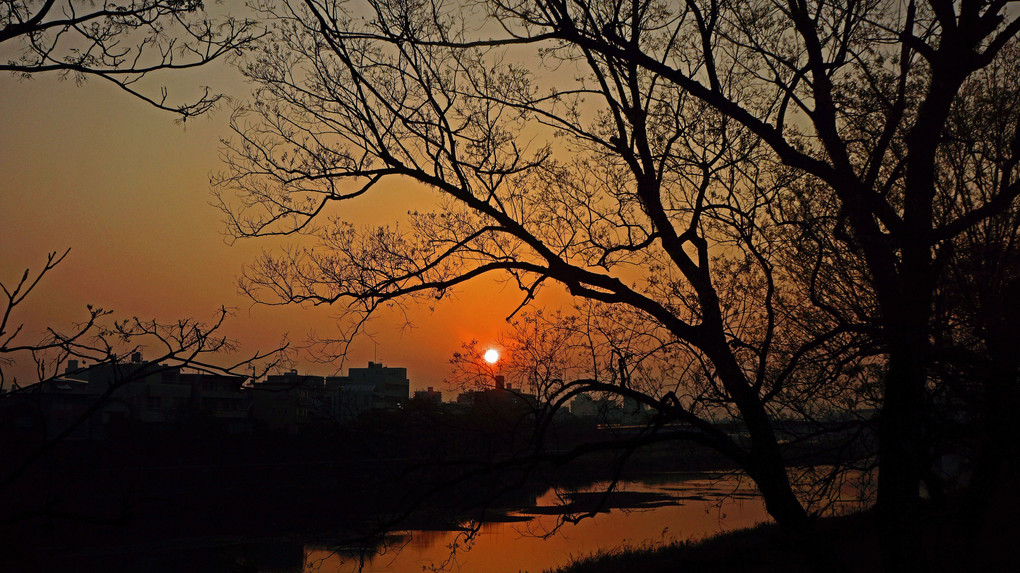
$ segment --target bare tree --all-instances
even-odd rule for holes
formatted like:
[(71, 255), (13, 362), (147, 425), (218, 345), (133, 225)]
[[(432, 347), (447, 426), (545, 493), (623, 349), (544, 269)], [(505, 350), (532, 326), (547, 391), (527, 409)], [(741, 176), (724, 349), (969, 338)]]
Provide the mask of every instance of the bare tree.
[[(21, 79), (52, 73), (79, 83), (98, 77), (159, 109), (171, 112), (182, 120), (207, 112), (222, 98), (206, 88), (200, 96), (171, 97), (167, 89), (153, 82), (164, 72), (177, 72), (203, 66), (245, 49), (263, 34), (251, 20), (228, 17), (210, 19), (201, 0), (128, 0), (124, 2), (64, 0), (1, 0), (0, 5), (0, 70)], [(32, 403), (32, 385), (54, 380), (70, 360), (87, 361), (92, 368), (108, 368), (119, 374), (70, 424), (22, 444), (8, 442), (0, 484), (4, 495), (79, 427), (108, 405), (112, 396), (126, 386), (167, 369), (188, 368), (207, 373), (254, 375), (278, 361), (274, 353), (256, 353), (231, 365), (221, 365), (235, 345), (218, 331), (230, 312), (221, 308), (210, 324), (188, 318), (167, 323), (140, 319), (117, 320), (110, 311), (88, 305), (81, 321), (64, 329), (52, 324), (40, 333), (35, 325), (23, 323), (27, 298), (38, 296), (37, 287), (69, 253), (51, 253), (40, 272), (27, 271), (15, 282), (0, 281), (0, 395), (8, 404), (22, 397)], [(131, 364), (127, 358), (144, 347), (156, 361), (143, 367)], [(34, 379), (25, 380), (26, 364), (35, 366)], [(20, 378), (11, 374), (20, 370)]]
[[(883, 383), (869, 392), (880, 406), (879, 507), (886, 567), (899, 571), (921, 563), (917, 516), (924, 465), (934, 292), (960, 234), (1011, 207), (1019, 193), (1020, 132), (1014, 122), (1004, 126), (1003, 147), (970, 166), (989, 177), (981, 195), (968, 177), (946, 185), (947, 126), (954, 111), (968, 108), (990, 79), (978, 73), (1013, 50), (1020, 21), (1006, 12), (1006, 2), (699, 2), (569, 2), (537, 0), (474, 3), (376, 0), (357, 5), (308, 0), (259, 3), (263, 16), (275, 23), (270, 42), (243, 69), (261, 87), (253, 105), (238, 109), (221, 189), (239, 195), (222, 203), (237, 236), (317, 232), (319, 245), (265, 256), (249, 269), (246, 284), (254, 297), (273, 302), (344, 303), (362, 315), (398, 299), (436, 297), (482, 274), (499, 271), (522, 288), (524, 304), (547, 282), (560, 282), (576, 297), (630, 310), (645, 324), (641, 328), (698, 359), (715, 399), (747, 425), (749, 445), (713, 433), (682, 394), (637, 393), (663, 414), (705, 428), (705, 440), (734, 458), (756, 481), (775, 520), (795, 531), (806, 528), (807, 514), (792, 492), (772, 424), (778, 406), (800, 389), (836, 387), (866, 366), (883, 369)], [(440, 212), (410, 214), (410, 228), (359, 229), (331, 218), (335, 203), (365, 195), (390, 177), (439, 196)], [(785, 216), (798, 210), (817, 220), (807, 251), (791, 259)], [(863, 337), (846, 345), (845, 371), (826, 374), (820, 357), (837, 337)], [(629, 394), (619, 377), (607, 386)]]
[[(946, 3), (789, 2), (733, 5), (689, 2), (662, 24), (675, 41), (649, 46), (636, 43), (633, 31), (650, 4), (610, 5), (528, 2), (501, 4), (498, 9), (520, 17), (534, 31), (649, 69), (755, 133), (788, 166), (820, 182), (837, 196), (850, 241), (864, 262), (879, 307), (878, 321), (889, 362), (882, 396), (879, 507), (887, 567), (895, 571), (920, 562), (917, 520), (918, 491), (925, 460), (925, 391), (930, 363), (932, 300), (938, 277), (951, 255), (953, 239), (968, 228), (1009, 207), (1020, 192), (1016, 174), (1019, 136), (1015, 124), (1009, 127), (1006, 150), (984, 158), (983, 165), (993, 165), (991, 193), (977, 200), (969, 183), (945, 186), (940, 166), (950, 114), (974, 95), (965, 86), (983, 80), (978, 72), (991, 64), (1015, 40), (1020, 21), (1005, 12), (1006, 2)], [(757, 93), (734, 97), (726, 88), (737, 76), (750, 81)], [(672, 50), (691, 38), (701, 42), (695, 50)]]
[[(1020, 205), (1014, 204), (955, 235), (934, 296), (933, 363), (929, 384), (933, 405), (926, 413), (931, 419), (928, 453), (934, 459), (925, 478), (929, 493), (959, 525), (959, 537), (974, 545), (979, 542), (984, 518), (993, 506), (991, 501), (1003, 485), (1005, 469), (1018, 458), (1018, 436), (1011, 414), (1020, 397), (1017, 384), (1020, 362), (1014, 326), (1019, 318), (1014, 301), (1020, 292)], [(1003, 49), (1004, 53), (962, 88), (968, 97), (955, 107), (947, 127), (940, 165), (939, 189), (967, 187), (960, 204), (943, 206), (956, 216), (995, 197), (1002, 179), (1002, 158), (1016, 155), (1015, 132), (1020, 119), (1020, 79), (1017, 75), (1018, 46), (1013, 44)]]
[[(38, 285), (42, 279), (68, 255), (69, 250), (62, 253), (50, 253), (42, 270), (33, 276), (27, 268), (17, 283), (10, 285), (0, 282), (0, 290), (4, 292), (3, 312), (0, 318), (0, 392), (4, 392), (9, 370), (15, 363), (14, 356), (21, 353), (38, 355), (57, 348), (61, 345), (53, 336), (41, 343), (37, 341), (24, 342), (24, 324), (17, 321), (16, 310)], [(75, 343), (92, 331), (105, 312), (88, 306), (88, 319), (79, 325), (73, 333), (67, 333), (60, 337), (62, 341)], [(36, 362), (37, 370), (41, 370), (39, 379), (45, 379), (45, 361), (41, 357)], [(10, 381), (16, 388), (18, 383), (16, 377)]]
[(156, 95), (143, 85), (146, 77), (167, 70), (179, 70), (201, 66), (245, 48), (262, 34), (252, 21), (230, 17), (215, 21), (206, 17), (203, 2), (199, 0), (129, 0), (125, 2), (64, 0), (3, 0), (0, 4), (0, 48), (6, 59), (0, 63), (0, 71), (8, 71), (24, 78), (43, 73), (57, 73), (81, 82), (91, 77), (101, 78), (158, 108), (176, 113), (183, 119), (203, 113), (215, 105), (221, 96), (206, 89), (197, 100), (181, 103), (171, 102), (165, 86)]
[[(41, 338), (32, 338), (38, 334), (26, 330), (24, 324), (18, 320), (19, 309), (40, 283), (67, 255), (67, 250), (62, 254), (50, 253), (42, 270), (34, 275), (27, 269), (15, 286), (0, 283), (5, 298), (0, 319), (0, 397), (16, 397), (21, 394), (7, 394), (7, 372), (19, 359), (31, 361), (35, 366), (37, 381), (27, 383), (11, 378), (11, 391), (23, 390), (35, 383), (41, 383), (59, 377), (71, 359), (82, 366), (71, 375), (81, 374), (87, 369), (107, 369), (113, 375), (101, 392), (94, 395), (82, 413), (60, 430), (48, 435), (21, 458), (8, 460), (4, 473), (0, 478), (0, 493), (15, 484), (29, 468), (104, 408), (115, 394), (128, 385), (161, 373), (185, 368), (204, 373), (259, 377), (278, 364), (283, 357), (284, 346), (268, 352), (258, 352), (228, 365), (221, 364), (225, 354), (237, 351), (236, 343), (219, 333), (230, 312), (221, 307), (210, 324), (188, 318), (166, 323), (136, 318), (115, 320), (112, 312), (88, 305), (86, 319), (67, 330), (47, 327)], [(154, 358), (147, 362), (132, 362), (130, 357), (144, 349)]]
[[(239, 193), (239, 202), (223, 197), (223, 206), (238, 237), (317, 231), (320, 247), (265, 255), (250, 268), (244, 283), (254, 297), (267, 302), (347, 303), (356, 324), (380, 305), (409, 298), (435, 298), (481, 274), (501, 273), (520, 287), (525, 305), (548, 280), (561, 283), (574, 295), (627, 315), (628, 330), (659, 339), (663, 348), (680, 349), (699, 364), (705, 391), (673, 391), (691, 382), (682, 376), (657, 388), (628, 387), (624, 376), (587, 380), (585, 388), (619, 393), (653, 406), (665, 421), (682, 420), (698, 427), (691, 435), (729, 455), (756, 480), (775, 519), (795, 532), (805, 533), (809, 516), (792, 491), (772, 425), (771, 399), (783, 390), (774, 377), (774, 340), (785, 328), (777, 313), (778, 288), (772, 267), (769, 205), (782, 186), (769, 154), (745, 128), (656, 75), (611, 56), (554, 42), (539, 51), (533, 70), (507, 62), (503, 50), (467, 42), (454, 6), (396, 4), (370, 3), (371, 17), (359, 21), (336, 5), (262, 4), (263, 14), (276, 22), (271, 41), (243, 69), (260, 87), (252, 106), (238, 109), (233, 120), (237, 138), (226, 158), (231, 169), (218, 180), (221, 189)], [(331, 203), (362, 196), (387, 177), (417, 183), (439, 194), (440, 212), (410, 214), (410, 229), (359, 229), (348, 223), (323, 220)], [(746, 424), (751, 443), (739, 443), (701, 416), (708, 401)], [(560, 387), (557, 396), (568, 398), (581, 387)]]

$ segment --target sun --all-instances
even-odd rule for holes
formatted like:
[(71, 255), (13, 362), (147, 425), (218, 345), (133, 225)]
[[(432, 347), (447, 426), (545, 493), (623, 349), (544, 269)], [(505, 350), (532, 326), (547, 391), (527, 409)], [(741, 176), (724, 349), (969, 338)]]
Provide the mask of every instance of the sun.
[(499, 360), (500, 356), (499, 352), (495, 349), (488, 349), (483, 356), (484, 360), (490, 364), (495, 364)]

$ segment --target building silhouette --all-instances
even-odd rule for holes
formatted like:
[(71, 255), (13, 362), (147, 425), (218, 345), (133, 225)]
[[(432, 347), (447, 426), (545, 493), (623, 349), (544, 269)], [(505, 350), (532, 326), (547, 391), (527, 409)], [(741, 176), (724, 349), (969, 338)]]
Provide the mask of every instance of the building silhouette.
[(327, 377), (299, 374), (295, 369), (246, 386), (248, 377), (192, 371), (182, 367), (146, 361), (136, 352), (129, 361), (104, 363), (88, 366), (76, 360), (69, 360), (63, 373), (58, 377), (8, 392), (0, 397), (0, 426), (7, 431), (42, 433), (48, 438), (60, 435), (72, 428), (69, 439), (102, 439), (114, 428), (133, 425), (159, 430), (175, 430), (195, 425), (234, 434), (251, 432), (253, 428), (295, 434), (314, 426), (350, 421), (369, 410), (402, 408), (409, 399), (409, 383), (405, 368), (391, 368), (372, 362), (365, 368), (350, 368), (348, 376)]
[(325, 384), (335, 402), (334, 411), (340, 421), (352, 420), (368, 410), (392, 410), (402, 408), (408, 401), (410, 391), (406, 368), (400, 367), (387, 367), (382, 364), (369, 361), (367, 368), (349, 368), (347, 376), (336, 376), (326, 377)]
[(442, 392), (440, 391), (434, 390), (432, 386), (428, 386), (426, 390), (419, 390), (414, 392), (413, 399), (417, 402), (425, 402), (432, 403), (436, 405), (442, 405)]
[[(107, 362), (90, 366), (75, 360), (69, 360), (63, 373), (58, 377), (12, 391), (4, 396), (4, 409), (17, 413), (19, 425), (40, 426), (48, 437), (58, 436), (73, 426), (69, 439), (102, 438), (114, 427), (134, 424), (160, 430), (178, 429), (198, 418), (229, 433), (248, 432), (251, 397), (243, 388), (246, 377), (199, 372), (186, 372), (183, 367), (145, 361), (137, 351), (126, 362)], [(20, 408), (19, 404), (32, 404), (32, 409)], [(34, 412), (35, 420), (25, 417), (29, 411)]]

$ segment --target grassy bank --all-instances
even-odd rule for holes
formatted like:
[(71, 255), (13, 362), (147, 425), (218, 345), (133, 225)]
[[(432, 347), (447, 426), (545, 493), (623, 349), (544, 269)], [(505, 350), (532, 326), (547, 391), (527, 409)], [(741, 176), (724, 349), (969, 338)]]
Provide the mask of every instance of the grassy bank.
[[(753, 528), (730, 532), (696, 542), (683, 542), (660, 547), (623, 548), (602, 552), (579, 559), (569, 565), (546, 573), (616, 573), (626, 571), (639, 571), (643, 573), (723, 573), (752, 571), (756, 573), (806, 573), (811, 571), (804, 551), (774, 524), (764, 524)], [(1016, 543), (1020, 536), (1014, 512), (1001, 513), (989, 521), (971, 539), (962, 539), (950, 520), (934, 516), (926, 522), (924, 534), (931, 572), (963, 571), (989, 573), (1016, 571), (1018, 559)], [(819, 536), (834, 556), (848, 571), (861, 573), (880, 571), (877, 534), (872, 513), (867, 512), (820, 520), (817, 525)]]

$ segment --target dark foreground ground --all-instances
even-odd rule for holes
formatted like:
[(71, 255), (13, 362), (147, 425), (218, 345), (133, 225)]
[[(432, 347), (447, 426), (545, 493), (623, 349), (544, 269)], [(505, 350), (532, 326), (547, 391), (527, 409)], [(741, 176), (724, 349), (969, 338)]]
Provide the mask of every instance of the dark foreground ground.
[[(685, 542), (657, 548), (626, 548), (588, 556), (562, 568), (546, 573), (614, 573), (638, 570), (643, 573), (724, 573), (736, 572), (775, 573), (806, 573), (811, 571), (803, 552), (775, 524), (764, 524), (753, 528), (731, 532), (696, 542)], [(933, 514), (925, 522), (925, 537), (929, 572), (992, 573), (1020, 571), (1020, 527), (1015, 519), (1020, 497), (1013, 495), (998, 507), (993, 518), (977, 531), (968, 545), (952, 522)], [(881, 571), (873, 514), (866, 512), (858, 514), (820, 520), (818, 524), (820, 535), (837, 561), (850, 572), (860, 573)]]
[[(135, 571), (179, 573), (253, 571), (243, 563), (281, 563), (265, 570), (290, 570), (303, 559), (302, 543), (256, 544), (249, 550), (268, 554), (239, 560), (215, 550), (239, 540), (352, 540), (369, 553), (381, 532), (406, 529), (437, 529), (471, 520), (491, 519), (494, 509), (534, 506), (534, 498), (552, 484), (581, 486), (619, 476), (619, 464), (639, 473), (728, 470), (726, 460), (689, 442), (664, 442), (632, 452), (625, 448), (594, 450), (578, 458), (562, 454), (595, 442), (625, 443), (630, 434), (614, 435), (593, 423), (569, 419), (558, 424), (544, 445), (549, 459), (533, 460), (534, 442), (514, 412), (448, 414), (410, 411), (365, 420), (352, 427), (328, 428), (305, 435), (221, 435), (200, 425), (169, 433), (129, 427), (105, 440), (60, 442), (48, 448), (29, 436), (0, 434), (0, 476), (14, 476), (0, 485), (0, 571)], [(795, 573), (807, 570), (803, 552), (774, 528), (764, 527), (690, 544), (596, 556), (562, 572), (627, 571), (715, 572), (742, 571)], [(1011, 486), (1020, 475), (1016, 473), (995, 497), (994, 517), (972, 535), (975, 545), (962, 545), (949, 513), (933, 512), (926, 532), (933, 571), (1020, 571), (1020, 559), (1014, 559), (1020, 534), (1015, 517), (1020, 511), (1020, 497)], [(838, 561), (852, 571), (878, 571), (877, 546), (870, 515), (825, 520), (820, 526)], [(816, 454), (794, 451), (803, 465), (833, 462)], [(194, 555), (194, 560), (153, 558), (148, 548), (160, 549), (159, 556)], [(192, 546), (196, 540), (212, 540), (208, 551)], [(18, 463), (42, 451), (29, 466)]]

